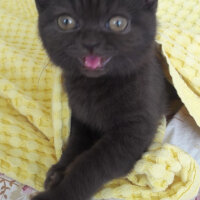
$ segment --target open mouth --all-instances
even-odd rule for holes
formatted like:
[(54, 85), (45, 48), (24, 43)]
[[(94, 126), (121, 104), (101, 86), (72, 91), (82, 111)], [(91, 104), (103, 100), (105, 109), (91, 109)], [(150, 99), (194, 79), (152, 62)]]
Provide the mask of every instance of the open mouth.
[(95, 55), (90, 55), (83, 57), (81, 60), (82, 64), (84, 65), (85, 69), (94, 71), (99, 70), (103, 70), (104, 66), (111, 60), (111, 57), (107, 57), (107, 58)]

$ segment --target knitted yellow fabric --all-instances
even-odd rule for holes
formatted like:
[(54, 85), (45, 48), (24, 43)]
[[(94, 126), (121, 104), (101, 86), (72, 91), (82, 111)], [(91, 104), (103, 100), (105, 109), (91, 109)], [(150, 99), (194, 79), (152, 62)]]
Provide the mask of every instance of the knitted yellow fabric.
[[(50, 63), (48, 58), (43, 49), (37, 35), (37, 14), (33, 0), (0, 0), (0, 171), (13, 178), (25, 184), (27, 184), (39, 190), (43, 189), (43, 183), (47, 169), (60, 158), (63, 143), (68, 138), (70, 119), (70, 113), (67, 102), (67, 98), (62, 88), (61, 79), (61, 71)], [(138, 199), (149, 200), (156, 200), (160, 199), (165, 200), (187, 200), (191, 198), (196, 194), (200, 184), (200, 173), (199, 168), (194, 160), (188, 155), (172, 145), (161, 145), (165, 127), (165, 121), (164, 119), (159, 127), (157, 137), (149, 150), (136, 165), (134, 170), (125, 178), (115, 180), (103, 187), (96, 196), (96, 198), (109, 198), (113, 197), (134, 200)], [(200, 91), (199, 70), (197, 66), (200, 62), (198, 55), (200, 46), (199, 27), (200, 6), (198, 0), (194, 0), (185, 3), (185, 0), (163, 0), (160, 2), (158, 15), (160, 20), (160, 27), (157, 39), (162, 46), (163, 52), (166, 56), (170, 66), (170, 70), (175, 86), (188, 109), (199, 125), (200, 121), (200, 117), (197, 111), (200, 103), (199, 95)]]
[(169, 71), (171, 75), (174, 85), (180, 97), (190, 113), (194, 118), (199, 127), (200, 125), (200, 114), (199, 110), (200, 106), (200, 0), (192, 0), (188, 1), (182, 0), (160, 0), (158, 12), (159, 26), (159, 30), (157, 38), (157, 42), (161, 44), (162, 46), (163, 53), (166, 57), (169, 65)]
[(33, 0), (0, 0), (0, 171), (5, 173), (9, 176), (14, 178), (37, 189), (42, 189), (42, 183), (44, 180), (47, 169), (60, 157), (62, 145), (68, 134), (70, 114), (67, 105), (67, 101), (61, 86), (61, 73), (58, 68), (54, 68), (50, 63), (42, 48), (37, 36), (37, 16)]

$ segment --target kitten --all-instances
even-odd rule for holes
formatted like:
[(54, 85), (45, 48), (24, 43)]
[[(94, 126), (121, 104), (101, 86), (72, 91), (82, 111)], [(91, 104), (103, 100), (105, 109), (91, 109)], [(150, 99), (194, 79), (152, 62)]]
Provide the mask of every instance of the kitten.
[(112, 179), (124, 176), (133, 169), (135, 163), (148, 148), (154, 136), (160, 119), (165, 112), (165, 87), (162, 69), (156, 58), (155, 51), (156, 17), (157, 0), (35, 0), (39, 15), (39, 32), (44, 46), (50, 58), (54, 63), (62, 68), (65, 81), (64, 86), (68, 95), (70, 107), (72, 111), (71, 126), (71, 131), (67, 146), (64, 150), (60, 161), (49, 170), (45, 183), (46, 191), (38, 194), (31, 200), (88, 200), (106, 183)]

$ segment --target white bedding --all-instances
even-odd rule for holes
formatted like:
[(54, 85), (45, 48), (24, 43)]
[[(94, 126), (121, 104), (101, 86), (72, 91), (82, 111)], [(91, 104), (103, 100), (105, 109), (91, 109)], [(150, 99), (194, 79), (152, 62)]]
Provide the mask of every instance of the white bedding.
[(185, 107), (182, 107), (179, 112), (175, 115), (168, 125), (166, 130), (164, 142), (166, 142), (177, 146), (191, 155), (197, 162), (200, 166), (200, 127), (197, 126), (194, 120), (189, 114)]

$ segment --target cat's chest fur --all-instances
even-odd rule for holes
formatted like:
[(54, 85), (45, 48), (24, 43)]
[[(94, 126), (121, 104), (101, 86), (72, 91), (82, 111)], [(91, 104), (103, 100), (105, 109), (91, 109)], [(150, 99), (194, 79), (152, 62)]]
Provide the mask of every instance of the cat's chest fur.
[[(102, 130), (112, 126), (112, 124), (121, 113), (125, 111), (131, 100), (134, 92), (136, 92), (133, 85), (134, 85), (133, 80), (120, 80), (114, 79), (110, 80), (105, 78), (106, 79), (96, 79), (76, 78), (78, 79), (73, 79), (66, 81), (66, 86), (69, 99), (70, 106), (72, 110), (73, 115), (78, 118), (85, 123), (89, 125)], [(132, 91), (130, 93), (130, 86)]]

